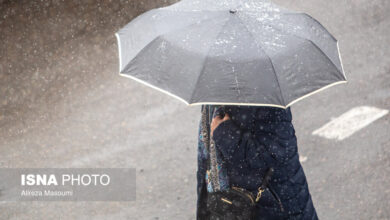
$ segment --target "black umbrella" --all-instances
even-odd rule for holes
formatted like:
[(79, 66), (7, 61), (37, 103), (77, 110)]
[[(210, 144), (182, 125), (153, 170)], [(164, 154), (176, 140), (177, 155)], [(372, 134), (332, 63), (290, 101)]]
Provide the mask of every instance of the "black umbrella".
[(203, 104), (252, 105), (279, 107), (285, 108), (299, 100), (321, 90), (346, 81), (336, 39), (317, 21), (305, 13), (294, 12), (281, 8), (266, 0), (184, 0), (170, 6), (151, 10), (139, 16), (116, 33), (119, 46), (120, 74), (133, 79), (171, 95), (190, 105)]

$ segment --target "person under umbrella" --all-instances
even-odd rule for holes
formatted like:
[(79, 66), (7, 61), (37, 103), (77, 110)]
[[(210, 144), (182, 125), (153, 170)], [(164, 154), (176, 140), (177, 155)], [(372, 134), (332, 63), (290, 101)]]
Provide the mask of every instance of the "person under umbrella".
[[(274, 171), (268, 188), (262, 193), (262, 197), (256, 205), (255, 220), (266, 219), (318, 219), (316, 211), (313, 204), (304, 172), (299, 160), (295, 131), (292, 122), (292, 116), (290, 108), (285, 109), (271, 107), (202, 105), (202, 119), (208, 118), (212, 120), (205, 124), (201, 122), (199, 126), (197, 189), (198, 196), (197, 205), (197, 220), (209, 219), (206, 204), (207, 193), (214, 190), (208, 181), (206, 161), (209, 154), (206, 149), (202, 133), (205, 129), (211, 134), (218, 152), (218, 163), (225, 166), (218, 171), (219, 190), (234, 186), (246, 189), (256, 195), (264, 173), (268, 167), (273, 167)], [(223, 112), (224, 116), (218, 113)]]

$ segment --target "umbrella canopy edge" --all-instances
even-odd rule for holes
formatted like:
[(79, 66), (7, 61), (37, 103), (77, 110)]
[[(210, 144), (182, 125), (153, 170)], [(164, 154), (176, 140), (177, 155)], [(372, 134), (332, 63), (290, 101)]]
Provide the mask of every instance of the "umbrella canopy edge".
[(342, 59), (339, 46), (339, 42), (337, 39), (336, 43), (339, 57), (341, 67), (342, 71), (345, 81), (347, 81), (347, 78), (345, 73)]
[(336, 85), (341, 84), (347, 83), (346, 79), (342, 81), (338, 81), (327, 85), (311, 92), (292, 101), (285, 106), (273, 104), (259, 103), (238, 103), (218, 102), (199, 102), (187, 104), (190, 106), (201, 105), (233, 105), (252, 106), (258, 106), (271, 107), (275, 107), (279, 108), (286, 109), (297, 102), (303, 99), (322, 91), (326, 89)]
[(123, 70), (121, 70), (122, 68), (122, 61), (123, 63), (122, 58), (121, 46), (120, 37), (118, 33), (115, 33), (115, 36), (117, 40), (119, 60), (119, 73)]
[(175, 98), (183, 102), (187, 105), (190, 105), (187, 101), (180, 97), (171, 93), (171, 92), (164, 90), (153, 85), (137, 78), (130, 75), (125, 74), (121, 73), (118, 74), (121, 76), (126, 77), (134, 80), (147, 86), (159, 91)]

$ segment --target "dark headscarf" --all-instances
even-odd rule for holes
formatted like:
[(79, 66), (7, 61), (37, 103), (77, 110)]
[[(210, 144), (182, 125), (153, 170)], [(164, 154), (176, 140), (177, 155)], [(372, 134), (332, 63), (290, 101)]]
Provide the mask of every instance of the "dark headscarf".
[(232, 121), (243, 130), (254, 130), (257, 123), (262, 123), (284, 121), (291, 122), (292, 118), (290, 108), (284, 109), (274, 107), (252, 106), (239, 106), (233, 105), (227, 106), (217, 105), (219, 106), (214, 106), (219, 114), (223, 114), (226, 113), (230, 116)]

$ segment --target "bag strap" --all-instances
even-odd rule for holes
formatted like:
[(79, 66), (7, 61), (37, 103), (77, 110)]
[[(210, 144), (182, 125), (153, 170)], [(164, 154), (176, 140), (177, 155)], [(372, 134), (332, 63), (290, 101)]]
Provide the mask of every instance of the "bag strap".
[(275, 191), (271, 186), (268, 186), (268, 190), (269, 189), (271, 193), (277, 201), (282, 212), (284, 212), (284, 208), (282, 204), (281, 200)]

